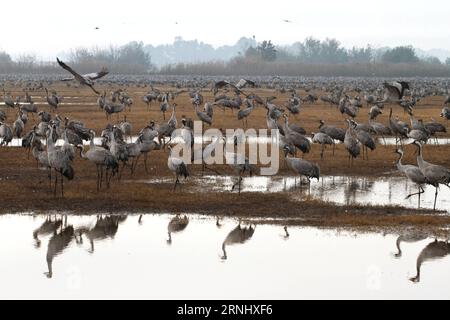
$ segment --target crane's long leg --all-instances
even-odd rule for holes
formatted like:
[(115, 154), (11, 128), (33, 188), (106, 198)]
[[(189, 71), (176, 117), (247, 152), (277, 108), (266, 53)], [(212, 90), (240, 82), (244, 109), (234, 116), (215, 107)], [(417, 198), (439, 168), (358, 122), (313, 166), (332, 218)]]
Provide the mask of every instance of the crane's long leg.
[(144, 155), (144, 165), (146, 173), (148, 173), (147, 164), (147, 159), (148, 155), (147, 151)]
[(438, 193), (438, 185), (436, 188), (435, 194), (434, 205), (433, 209), (435, 212), (436, 208), (436, 205)]
[(49, 167), (47, 167), (48, 175), (50, 190), (52, 187), (52, 180), (51, 173), (52, 169)]
[(419, 186), (419, 192), (409, 194), (405, 199), (408, 199), (413, 196), (418, 195), (420, 200), (420, 195), (425, 192), (422, 188), (423, 187)]
[(103, 176), (104, 169), (103, 165), (100, 165), (100, 189), (102, 188)]
[(58, 173), (55, 169), (55, 179), (54, 192), (54, 196), (56, 196), (56, 192), (58, 179)]
[(238, 184), (239, 182), (238, 191), (239, 196), (241, 192), (241, 186), (242, 178), (240, 173), (239, 175), (239, 179)]
[(63, 199), (64, 197), (64, 179), (62, 171), (61, 172), (61, 192)]
[(176, 189), (176, 187), (179, 182), (179, 179), (177, 174), (175, 182), (173, 189), (174, 192)]
[(97, 192), (99, 192), (99, 166), (97, 163), (96, 167), (97, 177)]

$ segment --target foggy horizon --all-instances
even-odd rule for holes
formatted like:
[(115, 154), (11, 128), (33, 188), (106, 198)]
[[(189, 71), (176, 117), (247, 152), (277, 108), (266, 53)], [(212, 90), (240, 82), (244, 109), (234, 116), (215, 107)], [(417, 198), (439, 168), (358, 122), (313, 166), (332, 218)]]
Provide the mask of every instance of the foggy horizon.
[(127, 8), (122, 8), (117, 1), (109, 2), (107, 6), (102, 3), (91, 2), (80, 0), (75, 7), (69, 2), (63, 1), (56, 4), (48, 0), (44, 0), (37, 3), (20, 0), (6, 3), (5, 13), (21, 12), (19, 23), (15, 14), (4, 15), (5, 25), (18, 26), (13, 33), (3, 33), (0, 48), (14, 56), (22, 54), (33, 54), (44, 60), (49, 60), (62, 53), (80, 47), (100, 47), (117, 46), (136, 41), (155, 46), (163, 44), (170, 44), (178, 36), (186, 40), (197, 40), (211, 45), (215, 48), (224, 45), (233, 45), (242, 37), (255, 37), (257, 41), (270, 40), (276, 45), (281, 46), (288, 45), (311, 36), (318, 39), (333, 38), (339, 40), (344, 47), (363, 47), (369, 44), (376, 48), (409, 45), (425, 50), (437, 49), (450, 50), (450, 29), (447, 28), (446, 17), (450, 4), (436, 0), (429, 0), (427, 7), (418, 1), (403, 1), (391, 2), (386, 0), (378, 1), (375, 8), (350, 0), (345, 0), (337, 3), (320, 0), (310, 3), (299, 3), (286, 0), (279, 0), (276, 6), (260, 4), (257, 15), (249, 13), (254, 11), (253, 3), (231, 1), (228, 7), (215, 7), (203, 0), (192, 3), (187, 3), (171, 0), (161, 3), (145, 3), (134, 0), (127, 1)]

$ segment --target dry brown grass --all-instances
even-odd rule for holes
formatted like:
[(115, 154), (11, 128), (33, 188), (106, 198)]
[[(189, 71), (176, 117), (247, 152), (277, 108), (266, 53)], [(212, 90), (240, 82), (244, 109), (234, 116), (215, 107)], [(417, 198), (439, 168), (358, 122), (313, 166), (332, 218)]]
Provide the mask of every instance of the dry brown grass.
[[(303, 222), (314, 225), (354, 225), (435, 224), (449, 224), (449, 217), (424, 215), (431, 212), (388, 207), (366, 207), (362, 206), (346, 207), (338, 207), (317, 201), (294, 202), (290, 193), (264, 194), (244, 193), (240, 196), (235, 193), (224, 192), (218, 193), (207, 191), (196, 193), (179, 191), (172, 193), (172, 181), (149, 184), (138, 182), (146, 179), (165, 178), (173, 178), (167, 167), (167, 153), (162, 150), (152, 152), (149, 157), (150, 173), (146, 175), (141, 162), (133, 178), (127, 170), (121, 183), (114, 181), (110, 189), (96, 193), (96, 173), (94, 165), (77, 157), (74, 166), (76, 178), (72, 181), (65, 183), (65, 198), (54, 198), (49, 186), (46, 171), (37, 169), (34, 159), (27, 159), (25, 149), (3, 148), (0, 152), (0, 195), (1, 203), (0, 212), (17, 212), (31, 210), (68, 210), (82, 213), (105, 212), (195, 212), (218, 215), (264, 217), (302, 218)], [(347, 154), (342, 145), (338, 145), (335, 156), (331, 157), (331, 149), (326, 151), (324, 160), (320, 161), (320, 149), (317, 145), (304, 158), (319, 163), (323, 175), (383, 175), (396, 174), (394, 148), (380, 146), (369, 154), (369, 161), (356, 160), (351, 168), (347, 162)], [(309, 132), (317, 131), (319, 119), (343, 127), (343, 118), (334, 107), (319, 103), (305, 106), (297, 121)], [(134, 135), (152, 119), (161, 122), (163, 117), (156, 102), (151, 107), (151, 111), (146, 111), (146, 107), (141, 98), (146, 89), (130, 87), (126, 89), (134, 99), (135, 103), (131, 112), (126, 112), (127, 118), (133, 125)], [(59, 108), (58, 113), (69, 118), (84, 121), (87, 126), (99, 132), (104, 128), (107, 122), (104, 112), (96, 106), (66, 106)], [(416, 109), (416, 116), (427, 120), (432, 116), (438, 118), (442, 98), (438, 97), (426, 98)], [(239, 128), (242, 124), (230, 110), (215, 109), (213, 126), (221, 128)], [(78, 89), (63, 87), (54, 87), (60, 95), (81, 97), (77, 99), (66, 99), (65, 102), (95, 102), (96, 100), (89, 89)], [(450, 167), (449, 146), (433, 147), (426, 146), (425, 157), (431, 161)], [(176, 99), (178, 105), (177, 114), (179, 120), (182, 113), (196, 119), (187, 94), (183, 94)], [(259, 128), (266, 128), (265, 109), (257, 107), (248, 121), (250, 127)], [(405, 162), (414, 162), (413, 148), (407, 145)], [(356, 121), (367, 121), (367, 108), (363, 108)], [(263, 90), (255, 90), (258, 95), (265, 96), (272, 95), (273, 91)], [(188, 179), (183, 185), (184, 190), (193, 187), (193, 182)], [(402, 109), (396, 108), (394, 112), (406, 120)], [(282, 104), (287, 100), (287, 95), (279, 96), (278, 103)], [(282, 165), (280, 175), (291, 174)], [(205, 100), (211, 100), (212, 93), (204, 92)], [(378, 120), (387, 124), (387, 114)], [(198, 174), (199, 168), (193, 167), (194, 174)], [(13, 95), (21, 93), (17, 89), (12, 91)], [(27, 129), (33, 125), (31, 116)], [(227, 169), (220, 168), (221, 172), (230, 173)], [(49, 110), (44, 103), (42, 109)], [(98, 88), (111, 91), (112, 88)], [(34, 98), (39, 102), (43, 98)], [(114, 115), (113, 123), (117, 122)]]

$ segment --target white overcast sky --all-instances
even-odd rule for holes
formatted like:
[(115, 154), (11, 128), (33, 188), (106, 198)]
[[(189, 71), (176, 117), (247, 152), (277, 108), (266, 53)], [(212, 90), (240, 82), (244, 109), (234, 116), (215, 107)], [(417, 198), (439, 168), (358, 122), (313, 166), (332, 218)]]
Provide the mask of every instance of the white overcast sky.
[[(15, 55), (22, 53), (34, 53), (39, 57), (48, 59), (73, 47), (119, 45), (135, 40), (153, 44), (172, 43), (175, 36), (181, 36), (185, 39), (197, 39), (214, 45), (233, 44), (242, 36), (256, 36), (258, 42), (268, 38), (276, 44), (287, 44), (312, 36), (322, 39), (329, 37), (337, 38), (347, 47), (354, 45), (363, 46), (369, 43), (377, 47), (410, 44), (423, 49), (441, 48), (450, 50), (450, 0), (377, 0), (367, 1), (345, 0), (335, 1), (313, 0), (304, 1), (284, 0), (263, 1), (235, 0), (217, 1), (211, 0), (187, 1), (175, 0), (151, 1), (139, 0), (103, 1), (85, 0), (68, 1), (41, 0), (37, 1), (10, 0), (2, 2), (2, 31), (0, 37), (0, 49)], [(292, 20), (287, 24), (283, 19)]]

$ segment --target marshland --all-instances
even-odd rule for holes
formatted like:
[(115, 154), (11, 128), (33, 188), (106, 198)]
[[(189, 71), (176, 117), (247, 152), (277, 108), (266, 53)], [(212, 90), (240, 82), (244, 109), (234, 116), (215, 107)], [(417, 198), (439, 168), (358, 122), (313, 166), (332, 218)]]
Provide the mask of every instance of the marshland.
[[(348, 299), (449, 298), (450, 156), (450, 56), (446, 18), (445, 4), (394, 3), (381, 0), (392, 10), (367, 13), (366, 6), (353, 6), (350, 18), (346, 4), (320, 1), (299, 4), (284, 0), (272, 6), (241, 3), (226, 23), (218, 23), (223, 10), (198, 15), (197, 8), (211, 8), (210, 4), (168, 2), (147, 4), (130, 0), (126, 6), (140, 8), (137, 13), (82, 0), (63, 14), (51, 3), (28, 4), (25, 13), (20, 0), (6, 4), (6, 12), (21, 12), (23, 21), (31, 21), (44, 8), (53, 19), (42, 19), (31, 31), (5, 14), (4, 24), (14, 26), (14, 32), (3, 32), (0, 51), (0, 299), (296, 299), (341, 298)], [(70, 23), (75, 17), (84, 23)]]

